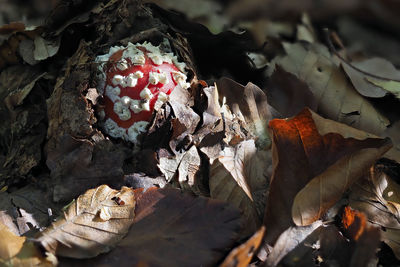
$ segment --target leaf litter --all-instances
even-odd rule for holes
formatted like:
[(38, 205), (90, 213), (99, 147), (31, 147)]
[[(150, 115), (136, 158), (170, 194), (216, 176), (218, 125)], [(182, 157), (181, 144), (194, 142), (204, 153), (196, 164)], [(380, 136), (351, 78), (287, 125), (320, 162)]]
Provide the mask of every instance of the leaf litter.
[[(20, 266), (89, 265), (204, 266), (278, 266), (371, 266), (385, 261), (396, 262), (400, 259), (398, 219), (400, 207), (398, 121), (398, 64), (381, 51), (375, 55), (363, 54), (368, 44), (360, 52), (339, 34), (325, 44), (319, 30), (325, 18), (331, 19), (340, 10), (346, 10), (357, 17), (358, 7), (371, 11), (378, 24), (397, 21), (381, 14), (392, 14), (388, 3), (380, 3), (380, 15), (358, 0), (348, 6), (340, 1), (328, 1), (321, 14), (310, 1), (302, 5), (267, 2), (268, 9), (253, 10), (261, 1), (234, 1), (225, 12), (218, 1), (200, 1), (198, 11), (190, 5), (179, 5), (179, 13), (163, 9), (175, 6), (174, 1), (156, 1), (159, 6), (138, 1), (111, 0), (104, 2), (73, 2), (69, 5), (58, 4), (41, 27), (26, 27), (22, 22), (1, 26), (0, 63), (0, 117), (3, 122), (0, 127), (0, 204), (1, 264)], [(105, 102), (97, 80), (96, 55), (103, 54), (112, 46), (144, 41), (167, 47), (185, 62), (190, 89), (174, 89), (169, 99), (154, 115), (139, 147), (102, 133), (100, 110)], [(294, 12), (296, 16), (288, 18), (287, 13)], [(359, 37), (367, 42), (367, 35)]]

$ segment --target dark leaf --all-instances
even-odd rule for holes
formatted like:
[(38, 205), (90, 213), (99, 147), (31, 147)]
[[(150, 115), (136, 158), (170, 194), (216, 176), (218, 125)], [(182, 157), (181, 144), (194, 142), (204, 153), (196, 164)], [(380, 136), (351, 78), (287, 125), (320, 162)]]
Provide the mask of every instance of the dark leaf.
[(73, 266), (98, 265), (107, 266), (144, 264), (148, 266), (191, 266), (195, 265), (209, 266), (214, 265), (224, 257), (226, 249), (232, 247), (236, 238), (240, 223), (240, 216), (238, 210), (219, 201), (201, 197), (194, 197), (174, 189), (149, 189), (137, 199), (134, 223), (125, 239), (120, 242), (115, 249), (106, 255), (98, 257), (90, 261), (69, 261), (63, 266)]

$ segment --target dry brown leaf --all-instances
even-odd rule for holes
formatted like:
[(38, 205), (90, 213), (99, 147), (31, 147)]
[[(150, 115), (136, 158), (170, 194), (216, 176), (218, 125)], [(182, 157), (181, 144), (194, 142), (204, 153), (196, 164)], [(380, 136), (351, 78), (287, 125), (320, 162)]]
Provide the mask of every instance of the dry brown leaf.
[(192, 142), (190, 141), (191, 137), (189, 137), (195, 130), (200, 120), (200, 116), (196, 113), (188, 106), (174, 101), (170, 101), (169, 104), (171, 105), (174, 115), (171, 120), (172, 130), (172, 134), (171, 139), (169, 143), (172, 150), (176, 153), (180, 152), (180, 151), (188, 149), (188, 145)]
[(342, 197), (342, 194), (357, 180), (361, 177), (366, 170), (392, 146), (390, 141), (371, 148), (366, 147), (352, 153), (343, 157), (330, 166), (322, 173), (314, 178), (296, 195), (292, 208), (292, 214), (294, 222), (299, 225), (308, 225), (319, 218)]
[(202, 181), (199, 180), (198, 175), (201, 171), (200, 167), (201, 165), (201, 159), (197, 149), (195, 146), (192, 146), (185, 154), (182, 158), (181, 162), (180, 162), (177, 170), (178, 172), (177, 178), (180, 185), (182, 189), (190, 190), (199, 195), (202, 195), (203, 188)]
[(17, 235), (25, 235), (32, 236), (49, 225), (54, 217), (58, 215), (58, 211), (61, 207), (51, 202), (51, 196), (45, 191), (33, 185), (28, 185), (11, 193), (3, 192), (0, 193), (0, 222), (7, 226), (11, 231)]
[(20, 43), (24, 40), (32, 40), (42, 32), (42, 28), (38, 27), (38, 28), (24, 30), (21, 26), (21, 31), (17, 31), (12, 34), (7, 40), (3, 41), (0, 45), (0, 71), (7, 66), (12, 65), (18, 64), (20, 61), (18, 53)]
[(10, 231), (6, 226), (1, 223), (0, 224), (0, 259), (4, 260), (8, 260), (14, 257), (21, 249), (26, 239), (26, 237), (21, 237), (17, 236)]
[(275, 69), (268, 82), (266, 93), (270, 103), (283, 117), (293, 117), (306, 107), (309, 107), (312, 111), (317, 111), (318, 103), (307, 84), (293, 74), (284, 70), (279, 65), (275, 65)]
[(387, 140), (378, 138), (366, 133), (342, 124), (321, 117), (307, 109), (305, 109), (295, 117), (287, 120), (274, 120), (270, 122), (270, 127), (273, 134), (273, 142), (272, 151), (274, 166), (272, 181), (270, 187), (264, 221), (268, 230), (266, 237), (267, 242), (274, 243), (276, 239), (282, 232), (295, 223), (299, 225), (308, 225), (320, 218), (324, 213), (340, 199), (349, 186), (357, 180), (370, 165), (392, 146)]
[(400, 98), (400, 71), (395, 68), (392, 63), (382, 58), (371, 58), (365, 60), (349, 63), (342, 60), (342, 67), (351, 80), (355, 88), (361, 95), (369, 97), (383, 97), (388, 93), (392, 93), (398, 98)]
[(267, 127), (268, 123), (272, 118), (271, 114), (268, 108), (268, 104), (266, 95), (260, 88), (250, 82), (245, 86), (242, 85), (228, 78), (222, 78), (217, 81), (217, 86), (219, 94), (220, 103), (223, 103), (224, 99), (232, 112), (236, 116), (243, 119), (246, 123), (248, 128), (257, 139), (257, 143), (261, 144), (262, 147), (269, 148), (271, 141), (267, 131)]
[[(380, 242), (379, 230), (375, 227), (370, 226), (365, 229), (358, 240), (350, 240), (344, 237), (343, 235), (335, 225), (324, 225), (319, 227), (311, 233), (294, 249), (285, 256), (279, 264), (279, 266), (314, 266), (318, 264), (325, 266), (350, 266), (355, 267), (372, 266), (376, 266), (378, 260), (376, 255)], [(277, 266), (275, 265), (267, 265), (270, 266)]]
[(59, 219), (38, 236), (37, 241), (48, 251), (56, 255), (77, 258), (90, 258), (109, 251), (127, 234), (129, 228), (133, 222), (136, 199), (135, 201), (134, 191), (130, 188), (124, 187), (120, 190), (114, 190), (106, 185), (102, 185), (94, 189), (91, 189), (71, 203), (64, 213), (64, 216)]
[(377, 135), (381, 135), (389, 124), (389, 121), (372, 106), (373, 105), (357, 93), (341, 69), (336, 65), (327, 48), (320, 44), (283, 43), (286, 54), (285, 56), (275, 58), (274, 62), (279, 65), (285, 70), (295, 75), (300, 79), (305, 81), (318, 103), (317, 110), (318, 113), (328, 118)]
[(247, 267), (250, 263), (255, 253), (258, 249), (262, 241), (265, 232), (265, 228), (263, 225), (259, 230), (244, 243), (232, 250), (222, 263), (218, 267)]
[(39, 250), (34, 246), (32, 242), (28, 242), (25, 237), (21, 237), (14, 234), (4, 225), (0, 222), (0, 266), (13, 266), (17, 267), (38, 266), (48, 267), (52, 266), (56, 266), (56, 262), (50, 262), (43, 258)]
[(314, 231), (322, 225), (322, 221), (319, 220), (308, 226), (291, 226), (280, 235), (275, 244), (271, 249), (266, 260), (266, 266), (277, 266), (280, 261), (290, 252), (306, 240), (311, 236)]
[(206, 97), (207, 101), (206, 107), (202, 115), (203, 123), (200, 129), (196, 133), (194, 139), (196, 145), (197, 143), (201, 151), (207, 155), (212, 163), (215, 158), (217, 158), (220, 152), (223, 148), (223, 139), (225, 138), (225, 134), (222, 116), (221, 113), (222, 112), (221, 107), (219, 103), (219, 96), (217, 88), (212, 86), (202, 89)]
[(140, 264), (144, 266), (213, 266), (224, 258), (226, 250), (234, 245), (240, 226), (240, 215), (237, 209), (220, 201), (208, 198), (193, 196), (176, 189), (154, 189), (146, 190), (137, 200), (134, 223), (130, 229), (128, 235), (109, 253), (90, 260), (69, 261), (69, 266), (136, 266)]
[(380, 169), (375, 165), (365, 177), (352, 187), (351, 193), (349, 197), (350, 202), (350, 206), (365, 213), (369, 221), (374, 224), (381, 226), (381, 235), (384, 242), (391, 247), (397, 258), (400, 259), (400, 214), (398, 208), (399, 207), (398, 184), (394, 181)]
[[(253, 139), (239, 143), (236, 147), (226, 147), (218, 158), (210, 167), (210, 173), (209, 184), (211, 197), (226, 201), (241, 209), (243, 213), (243, 219), (246, 226), (242, 234), (245, 236), (252, 234), (257, 230), (260, 224), (260, 214), (258, 214), (255, 201), (263, 202), (263, 200), (258, 198), (254, 198), (253, 192), (264, 189), (265, 191), (268, 179), (267, 172), (269, 166), (267, 162), (255, 165), (251, 164), (257, 156), (257, 150)], [(261, 186), (261, 188), (251, 187), (253, 185)], [(258, 171), (252, 169), (257, 167)]]

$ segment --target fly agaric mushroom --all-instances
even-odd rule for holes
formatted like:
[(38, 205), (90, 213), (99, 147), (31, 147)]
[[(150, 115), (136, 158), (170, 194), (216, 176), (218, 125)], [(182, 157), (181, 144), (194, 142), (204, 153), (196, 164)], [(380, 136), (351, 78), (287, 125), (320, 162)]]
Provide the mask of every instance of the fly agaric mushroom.
[(130, 141), (134, 143), (138, 143), (137, 136), (145, 131), (148, 124), (151, 119), (154, 109), (159, 109), (168, 99), (168, 95), (173, 91), (176, 86), (180, 86), (186, 90), (190, 85), (186, 81), (187, 77), (184, 73), (185, 63), (178, 62), (178, 58), (171, 53), (166, 53), (150, 43), (146, 42), (142, 44), (136, 44), (128, 43), (128, 47), (117, 46), (111, 47), (108, 54), (98, 56), (95, 61), (100, 63), (99, 90), (103, 95), (105, 101), (104, 110), (100, 111), (100, 115), (104, 120), (103, 130), (109, 135), (115, 138), (120, 138)]

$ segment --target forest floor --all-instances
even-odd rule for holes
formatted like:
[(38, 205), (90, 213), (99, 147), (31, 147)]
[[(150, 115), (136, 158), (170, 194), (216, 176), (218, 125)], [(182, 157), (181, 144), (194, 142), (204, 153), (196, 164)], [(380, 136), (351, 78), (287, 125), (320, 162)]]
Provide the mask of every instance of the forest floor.
[(142, 1), (134, 0), (44, 0), (16, 1), (0, 0), (0, 266), (358, 266), (400, 266), (400, 31), (399, 2), (395, 0), (325, 0), (321, 1), (267, 0), (205, 0), (189, 1), (167, 0)]

